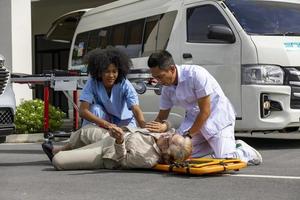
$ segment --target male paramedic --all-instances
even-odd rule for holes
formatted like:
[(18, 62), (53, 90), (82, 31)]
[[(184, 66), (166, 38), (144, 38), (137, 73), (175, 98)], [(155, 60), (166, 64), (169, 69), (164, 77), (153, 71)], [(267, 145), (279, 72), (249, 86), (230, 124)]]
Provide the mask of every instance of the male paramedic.
[(250, 165), (258, 165), (262, 163), (262, 157), (260, 153), (252, 147), (243, 141), (239, 140), (235, 140), (234, 132), (235, 120), (235, 112), (230, 102), (223, 92), (220, 86), (211, 74), (205, 68), (195, 65), (175, 65), (171, 54), (165, 50), (151, 54), (148, 60), (148, 65), (152, 75), (159, 83), (163, 85), (160, 100), (160, 110), (155, 120), (146, 124), (146, 128), (151, 131), (164, 132), (166, 128), (163, 123), (168, 117), (170, 111), (173, 106), (181, 107), (185, 109), (185, 117), (177, 131), (184, 136), (192, 138), (193, 148), (192, 157), (196, 157), (211, 156), (215, 158), (238, 158)]

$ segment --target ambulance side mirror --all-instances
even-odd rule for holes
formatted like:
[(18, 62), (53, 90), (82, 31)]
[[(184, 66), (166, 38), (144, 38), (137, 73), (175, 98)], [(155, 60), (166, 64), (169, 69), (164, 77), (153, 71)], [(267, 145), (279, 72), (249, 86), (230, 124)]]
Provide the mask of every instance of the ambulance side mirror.
[(208, 32), (207, 37), (210, 39), (214, 39), (224, 41), (230, 43), (234, 43), (236, 40), (234, 35), (232, 31), (228, 26), (219, 24), (212, 24), (208, 26)]

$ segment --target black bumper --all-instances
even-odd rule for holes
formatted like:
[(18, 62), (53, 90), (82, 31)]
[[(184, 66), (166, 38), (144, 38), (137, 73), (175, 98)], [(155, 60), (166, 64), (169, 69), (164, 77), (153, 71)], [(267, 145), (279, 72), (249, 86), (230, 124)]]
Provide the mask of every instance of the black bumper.
[(11, 125), (0, 125), (0, 137), (2, 136), (6, 136), (11, 134), (14, 133), (15, 129), (15, 125), (13, 124), (9, 124)]

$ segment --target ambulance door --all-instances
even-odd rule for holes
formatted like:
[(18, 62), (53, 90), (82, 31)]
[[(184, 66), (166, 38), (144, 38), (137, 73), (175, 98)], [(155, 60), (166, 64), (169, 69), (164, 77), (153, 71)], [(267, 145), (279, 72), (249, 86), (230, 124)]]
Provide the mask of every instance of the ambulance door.
[[(196, 2), (194, 1), (185, 1), (183, 13), (182, 27), (186, 27), (182, 36), (183, 43), (181, 51), (181, 58), (182, 64), (196, 64), (205, 67), (215, 78), (219, 83), (226, 95), (234, 106), (235, 110), (237, 113), (237, 117), (241, 117), (241, 57), (241, 41), (235, 29), (226, 14), (224, 9), (225, 5), (222, 7), (221, 2), (211, 1), (199, 1), (195, 3), (187, 3), (190, 2)], [(208, 33), (213, 30), (218, 32), (214, 35), (217, 35), (224, 30), (228, 35), (228, 32), (232, 33), (232, 38), (222, 37), (218, 39), (210, 39), (211, 37)]]
[(81, 18), (83, 14), (89, 10), (90, 9), (81, 9), (83, 10), (78, 10), (70, 12), (59, 17), (52, 23), (52, 25), (48, 31), (46, 35), (46, 38), (50, 40), (55, 41), (70, 43), (73, 39), (74, 33)]

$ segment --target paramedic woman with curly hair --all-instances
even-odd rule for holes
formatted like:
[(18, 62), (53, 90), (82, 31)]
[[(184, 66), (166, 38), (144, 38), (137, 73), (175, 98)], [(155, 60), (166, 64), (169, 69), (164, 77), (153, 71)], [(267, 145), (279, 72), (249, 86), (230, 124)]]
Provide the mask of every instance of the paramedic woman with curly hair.
[(145, 123), (143, 114), (139, 106), (138, 96), (133, 86), (126, 77), (132, 64), (130, 59), (126, 54), (119, 50), (113, 47), (105, 49), (96, 49), (89, 52), (86, 57), (87, 65), (87, 69), (90, 76), (82, 91), (80, 98), (80, 106), (79, 110), (80, 116), (83, 120), (82, 126), (84, 126), (91, 123), (104, 128), (109, 129), (114, 126), (131, 126), (136, 127), (136, 120), (140, 127), (144, 127)]

